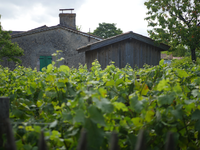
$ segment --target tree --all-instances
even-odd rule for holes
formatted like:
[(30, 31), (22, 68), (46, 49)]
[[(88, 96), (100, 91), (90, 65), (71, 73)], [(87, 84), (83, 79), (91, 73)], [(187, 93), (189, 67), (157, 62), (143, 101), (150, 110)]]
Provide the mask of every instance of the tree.
[(151, 35), (149, 36), (158, 42), (158, 43), (162, 42), (163, 43), (168, 44), (171, 46), (171, 50), (180, 44), (187, 46), (191, 51), (191, 54), (193, 62), (196, 62), (196, 57), (195, 50), (200, 48), (200, 1), (198, 0), (149, 0), (143, 4), (147, 5), (146, 6), (148, 10), (147, 15), (150, 15), (144, 19), (148, 21), (148, 26), (153, 27), (153, 29), (147, 32)]
[(175, 57), (182, 57), (186, 56), (187, 51), (188, 51), (186, 47), (180, 44), (179, 44), (173, 52), (172, 50), (172, 55)]
[(99, 27), (96, 28), (93, 33), (90, 34), (92, 34), (100, 37), (106, 39), (106, 38), (121, 34), (124, 32), (120, 29), (117, 29), (116, 24), (112, 23), (113, 24), (107, 23), (99, 23)]
[(9, 60), (7, 61), (12, 61), (16, 62), (21, 63), (21, 60), (16, 57), (21, 56), (23, 55), (23, 50), (19, 47), (17, 43), (12, 43), (11, 40), (10, 31), (4, 31), (1, 25), (1, 21), (0, 24), (0, 61), (4, 61), (3, 60), (2, 58), (6, 58)]

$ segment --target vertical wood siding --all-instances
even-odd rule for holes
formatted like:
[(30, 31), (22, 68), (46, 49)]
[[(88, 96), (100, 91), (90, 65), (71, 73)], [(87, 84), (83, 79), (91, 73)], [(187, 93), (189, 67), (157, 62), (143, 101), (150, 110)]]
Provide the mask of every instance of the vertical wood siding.
[(141, 68), (144, 64), (153, 65), (158, 65), (160, 60), (160, 49), (158, 48), (142, 42), (135, 40), (128, 39), (120, 42), (103, 47), (95, 50), (89, 51), (86, 52), (86, 62), (89, 69), (91, 67), (91, 63), (96, 59), (98, 60), (101, 65), (102, 69), (106, 68), (106, 66), (110, 64), (111, 60), (115, 62), (115, 66), (121, 68), (125, 67), (128, 63), (133, 69), (136, 65), (137, 66)]

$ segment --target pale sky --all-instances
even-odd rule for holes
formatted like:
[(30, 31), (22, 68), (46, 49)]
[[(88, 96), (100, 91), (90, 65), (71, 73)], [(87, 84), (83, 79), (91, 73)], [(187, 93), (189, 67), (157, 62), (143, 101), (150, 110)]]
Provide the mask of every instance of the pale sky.
[(143, 20), (146, 17), (147, 9), (144, 3), (147, 0), (0, 0), (0, 11), (1, 17), (0, 21), (2, 26), (4, 30), (21, 31), (25, 31), (29, 30), (45, 25), (49, 26), (53, 26), (59, 24), (59, 9), (63, 9), (74, 8), (73, 13), (76, 13), (76, 25), (81, 26), (81, 31), (85, 32), (89, 32), (90, 27), (91, 32), (98, 27), (98, 23), (115, 23), (117, 28), (120, 28), (124, 33), (130, 31), (146, 36), (148, 36), (147, 29), (147, 21)]

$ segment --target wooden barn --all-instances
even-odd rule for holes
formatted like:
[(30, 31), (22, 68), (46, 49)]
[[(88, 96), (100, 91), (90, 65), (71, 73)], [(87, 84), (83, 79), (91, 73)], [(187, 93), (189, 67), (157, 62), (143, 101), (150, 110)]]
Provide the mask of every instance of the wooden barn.
[(85, 52), (85, 64), (86, 62), (88, 68), (90, 68), (94, 60), (97, 59), (101, 65), (103, 69), (108, 65), (109, 65), (110, 61), (114, 61), (116, 67), (122, 68), (126, 66), (128, 64), (133, 68), (136, 66), (141, 68), (145, 64), (153, 65), (158, 65), (161, 58), (161, 51), (165, 51), (171, 48), (167, 45), (163, 44), (156, 45), (154, 41), (155, 40), (153, 40), (149, 38), (135, 33), (131, 31), (126, 33), (119, 35), (100, 41), (78, 48), (77, 50), (79, 53), (84, 52)]

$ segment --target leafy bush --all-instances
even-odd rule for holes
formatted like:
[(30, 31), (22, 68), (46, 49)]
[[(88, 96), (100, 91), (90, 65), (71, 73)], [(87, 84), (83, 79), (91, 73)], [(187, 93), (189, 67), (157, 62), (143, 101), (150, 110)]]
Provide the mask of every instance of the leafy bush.
[(49, 65), (43, 72), (38, 72), (29, 68), (25, 68), (18, 66), (15, 70), (11, 71), (7, 68), (0, 68), (0, 96), (9, 96), (11, 101), (10, 118), (14, 124), (13, 128), (18, 149), (37, 149), (37, 140), (41, 131), (44, 131), (48, 147), (51, 149), (76, 149), (81, 130), (84, 128), (88, 133), (88, 149), (96, 150), (101, 149), (108, 149), (109, 138), (112, 131), (118, 132), (119, 140), (119, 144), (122, 150), (134, 149), (136, 139), (140, 129), (146, 129), (147, 148), (152, 149), (163, 149), (167, 132), (168, 131), (174, 132), (176, 145), (182, 149), (196, 149), (199, 147), (200, 115), (200, 107), (199, 102), (200, 94), (199, 90), (200, 82), (200, 66), (186, 61), (181, 64), (176, 62), (170, 66), (165, 65), (163, 59), (158, 66), (151, 67), (147, 66), (143, 69), (133, 70), (129, 65), (122, 69), (116, 68), (112, 63), (103, 70), (101, 69), (100, 65), (97, 61), (93, 62), (92, 67), (89, 72), (86, 66), (81, 66), (77, 69), (71, 69), (66, 66), (55, 67), (54, 64)]

